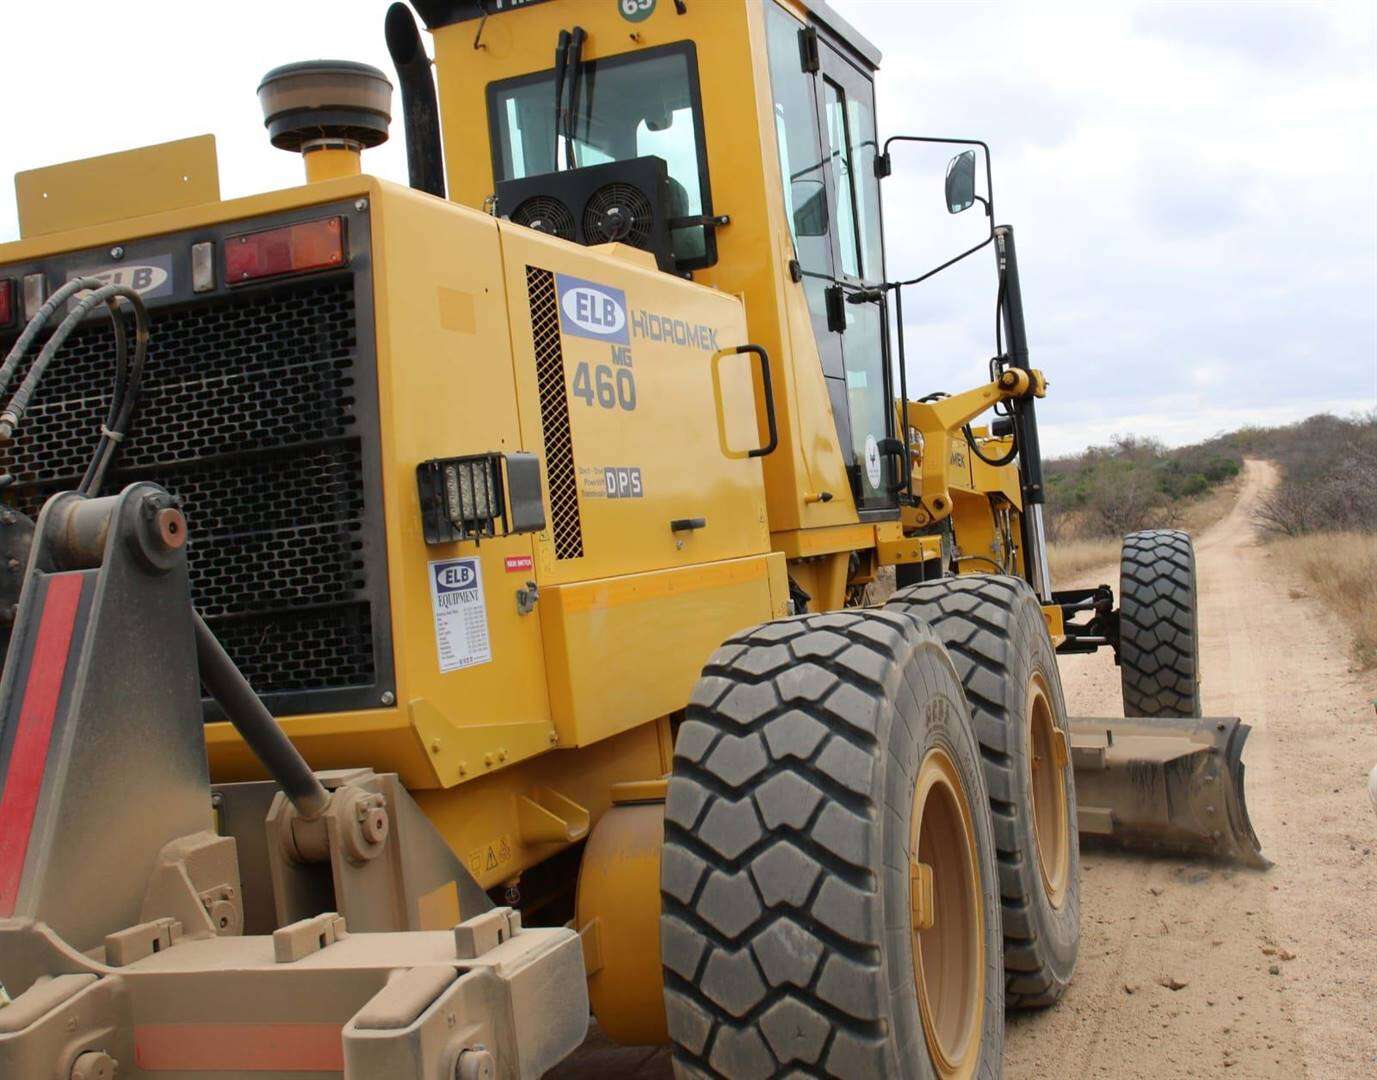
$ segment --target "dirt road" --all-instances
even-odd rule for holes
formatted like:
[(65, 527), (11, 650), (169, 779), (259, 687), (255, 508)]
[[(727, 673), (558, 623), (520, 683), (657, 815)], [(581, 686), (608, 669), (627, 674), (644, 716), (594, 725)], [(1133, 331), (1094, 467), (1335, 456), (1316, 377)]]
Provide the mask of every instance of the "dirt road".
[[(1253, 538), (1249, 508), (1276, 478), (1270, 464), (1249, 461), (1236, 507), (1197, 540), (1205, 713), (1240, 716), (1255, 726), (1245, 754), (1251, 818), (1274, 868), (1262, 873), (1113, 853), (1085, 852), (1082, 864), (1083, 937), (1077, 976), (1063, 1003), (1047, 1011), (1010, 1015), (1004, 1072), (1012, 1080), (1045, 1076), (1132, 1078), (1219, 1077), (1353, 1078), (1377, 1076), (1377, 818), (1365, 792), (1366, 772), (1377, 759), (1376, 678), (1350, 671), (1344, 628)], [(584, 1052), (555, 1072), (563, 1080), (649, 1080), (670, 1075), (665, 1051), (615, 1050), (594, 1037)], [(1071, 712), (1083, 715), (1122, 714), (1117, 670), (1108, 655), (1067, 659), (1062, 668)], [(1117, 582), (1117, 569), (1107, 566), (1083, 583)]]
[[(1010, 1018), (1006, 1047), (1006, 1075), (1014, 1079), (1042, 1075), (1051, 1061), (1067, 1075), (1123, 1078), (1176, 1076), (1377, 1077), (1377, 818), (1365, 792), (1365, 775), (1377, 758), (1376, 677), (1350, 671), (1345, 631), (1255, 539), (1248, 519), (1252, 503), (1276, 478), (1270, 463), (1248, 462), (1238, 504), (1196, 542), (1201, 601), (1203, 695), (1206, 714), (1238, 715), (1255, 726), (1245, 754), (1250, 812), (1264, 851), (1277, 865), (1262, 873), (1088, 851), (1082, 862), (1083, 941), (1076, 980), (1058, 1008)], [(1111, 716), (1121, 710), (1117, 671), (1107, 655), (1065, 661), (1063, 677), (1071, 713)], [(1160, 985), (1159, 979), (1187, 984), (1177, 992)], [(1113, 582), (1113, 567), (1097, 576)]]

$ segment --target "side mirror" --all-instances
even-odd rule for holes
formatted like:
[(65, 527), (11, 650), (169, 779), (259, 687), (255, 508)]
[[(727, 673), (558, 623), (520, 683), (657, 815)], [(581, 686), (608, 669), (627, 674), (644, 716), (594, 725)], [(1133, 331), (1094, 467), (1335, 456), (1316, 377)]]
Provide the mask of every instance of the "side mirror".
[(952, 158), (947, 168), (945, 184), (945, 195), (948, 212), (955, 215), (970, 208), (975, 203), (975, 182), (976, 154), (974, 150), (966, 150)]
[(829, 219), (825, 187), (821, 180), (794, 180), (792, 184), (793, 202), (795, 207), (793, 218), (795, 236), (802, 237), (822, 237), (828, 235)]

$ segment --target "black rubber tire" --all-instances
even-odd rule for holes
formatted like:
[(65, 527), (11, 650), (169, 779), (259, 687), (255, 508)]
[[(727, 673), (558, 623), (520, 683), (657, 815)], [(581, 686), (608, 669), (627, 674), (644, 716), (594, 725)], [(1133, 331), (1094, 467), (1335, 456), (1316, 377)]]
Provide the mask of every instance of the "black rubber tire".
[(800, 616), (766, 624), (730, 639), (708, 662), (678, 734), (667, 798), (662, 866), (661, 942), (669, 1030), (679, 1076), (723, 1076), (736, 1080), (787, 1075), (933, 1077), (913, 978), (907, 847), (917, 768), (931, 747), (942, 747), (956, 765), (969, 798), (984, 909), (982, 1022), (976, 1076), (1000, 1076), (1003, 1036), (997, 873), (978, 750), (955, 671), (932, 631), (903, 613), (871, 609)]
[(1133, 717), (1201, 717), (1197, 590), (1194, 552), (1189, 534), (1174, 530), (1149, 530), (1128, 534), (1122, 541), (1120, 572), (1119, 658), (1125, 716)]
[(947, 649), (963, 685), (981, 746), (997, 848), (1003, 912), (1006, 1006), (1020, 1008), (1049, 1006), (1066, 991), (1076, 966), (1080, 936), (1079, 855), (1073, 767), (1068, 759), (1064, 768), (1069, 848), (1068, 880), (1059, 906), (1053, 906), (1039, 864), (1032, 808), (1029, 733), (1026, 723), (1029, 685), (1034, 671), (1043, 676), (1053, 723), (1069, 738), (1069, 729), (1055, 652), (1037, 598), (1025, 581), (1016, 577), (972, 574), (911, 587), (894, 594), (885, 607), (907, 611), (930, 625)]

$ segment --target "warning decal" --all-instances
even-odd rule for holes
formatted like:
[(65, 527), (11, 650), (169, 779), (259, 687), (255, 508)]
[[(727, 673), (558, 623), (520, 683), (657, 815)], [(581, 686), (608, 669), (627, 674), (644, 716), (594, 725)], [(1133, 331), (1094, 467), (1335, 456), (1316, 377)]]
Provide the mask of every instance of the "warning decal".
[(435, 632), (440, 671), (447, 672), (490, 662), (492, 657), (479, 559), (471, 557), (429, 563), (432, 604), (435, 622)]

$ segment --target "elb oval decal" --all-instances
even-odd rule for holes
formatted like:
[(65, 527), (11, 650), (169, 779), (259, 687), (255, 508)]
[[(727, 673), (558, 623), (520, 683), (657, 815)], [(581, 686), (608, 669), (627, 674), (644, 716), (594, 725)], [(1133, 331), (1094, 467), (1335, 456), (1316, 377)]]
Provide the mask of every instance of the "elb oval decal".
[(622, 290), (567, 275), (556, 275), (558, 290), (561, 327), (565, 334), (621, 344), (629, 344), (627, 312), (625, 294)]
[(447, 562), (431, 563), (437, 594), (445, 594), (474, 588), (478, 578), (475, 559), (464, 559)]

